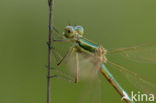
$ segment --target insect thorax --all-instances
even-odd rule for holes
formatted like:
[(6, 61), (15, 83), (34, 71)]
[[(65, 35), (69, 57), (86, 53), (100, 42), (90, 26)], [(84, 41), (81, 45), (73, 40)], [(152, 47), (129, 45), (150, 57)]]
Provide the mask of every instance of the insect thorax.
[(100, 46), (96, 49), (95, 55), (96, 59), (100, 62), (102, 62), (106, 63), (107, 61), (107, 59), (105, 55), (107, 54), (107, 51), (104, 47)]
[(83, 53), (93, 56), (97, 59), (97, 61), (106, 63), (107, 61), (107, 59), (105, 55), (107, 54), (107, 50), (103, 47), (102, 46), (94, 47), (93, 47), (89, 45), (83, 44), (85, 43), (78, 42), (78, 43), (75, 47), (77, 52), (82, 53)]

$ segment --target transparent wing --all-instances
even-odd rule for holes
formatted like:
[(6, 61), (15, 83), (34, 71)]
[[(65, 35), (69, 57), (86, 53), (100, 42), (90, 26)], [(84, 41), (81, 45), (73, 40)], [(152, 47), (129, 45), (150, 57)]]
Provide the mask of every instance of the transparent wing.
[(154, 42), (147, 43), (140, 45), (134, 46), (132, 47), (120, 48), (109, 50), (108, 51), (108, 55), (117, 54), (118, 54), (127, 58), (130, 60), (138, 62), (149, 63), (156, 63), (156, 41), (152, 41)]
[(83, 89), (80, 95), (80, 97), (78, 97), (78, 99), (76, 103), (103, 103), (102, 100), (102, 93), (101, 95), (102, 91), (101, 80), (99, 79), (95, 79), (91, 81), (88, 81), (84, 88)]
[[(80, 81), (87, 81), (94, 80), (96, 77), (97, 79), (98, 73), (96, 72), (97, 68), (101, 68), (99, 66), (100, 63), (95, 63), (95, 60), (93, 56), (86, 53), (78, 53), (79, 65), (79, 77)], [(72, 52), (72, 53), (67, 60), (67, 64), (72, 74), (75, 74), (76, 65), (75, 52)]]
[(80, 68), (79, 72), (80, 82), (84, 82), (87, 83), (87, 84), (84, 89), (81, 96), (80, 97), (78, 101), (78, 103), (103, 103), (102, 100), (102, 91), (101, 80), (99, 74), (101, 72), (97, 72), (97, 70), (100, 70), (100, 63), (98, 63), (95, 59), (93, 55), (89, 55), (89, 54), (82, 52), (84, 53), (79, 53), (79, 64), (80, 62), (79, 70)]
[(140, 89), (145, 93), (149, 94), (153, 94), (156, 95), (156, 82), (144, 76), (141, 76), (136, 73), (133, 72), (120, 65), (116, 64), (112, 62), (108, 61), (108, 64), (114, 67), (115, 67), (115, 69), (121, 72), (127, 79), (128, 80), (136, 87), (139, 89)]
[[(100, 73), (96, 73), (97, 68), (99, 68), (99, 64), (101, 63), (95, 63), (95, 60), (93, 56), (85, 53), (79, 53), (79, 79), (78, 79), (80, 84), (76, 84), (79, 85), (81, 85), (83, 82), (85, 85), (85, 86), (82, 91), (82, 92), (79, 97), (77, 97), (76, 103), (102, 103), (101, 92), (101, 81), (99, 76), (98, 74)], [(61, 63), (62, 68), (60, 68), (61, 72), (57, 70), (55, 70), (55, 74), (56, 73), (59, 75), (63, 76), (63, 80), (64, 79), (68, 78), (68, 82), (69, 80), (73, 80), (73, 77), (75, 77), (76, 66), (75, 62), (76, 64), (75, 52), (73, 51), (72, 53), (68, 55), (63, 63), (62, 65)]]

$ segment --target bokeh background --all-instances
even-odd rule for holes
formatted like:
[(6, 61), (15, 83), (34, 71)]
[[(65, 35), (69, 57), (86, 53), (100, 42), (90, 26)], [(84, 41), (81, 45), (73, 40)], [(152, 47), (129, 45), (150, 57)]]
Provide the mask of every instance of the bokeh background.
[[(47, 64), (47, 47), (46, 42), (48, 39), (48, 19), (49, 11), (47, 0), (0, 0), (0, 103), (46, 103), (46, 79), (47, 71), (45, 67)], [(75, 24), (82, 25), (85, 29), (85, 37), (98, 43), (103, 45), (106, 48), (115, 48), (128, 46), (132, 46), (138, 44), (152, 41), (156, 39), (156, 0), (54, 0), (54, 24), (57, 29), (61, 32), (63, 31), (64, 27), (69, 24)], [(84, 89), (84, 83), (76, 84), (70, 83), (64, 80), (56, 79), (56, 78), (52, 80), (52, 103), (77, 103), (81, 94)], [(117, 63), (121, 64), (136, 72), (140, 72), (145, 75), (149, 76), (154, 79), (156, 70), (155, 71), (156, 65), (154, 64), (148, 64), (138, 63), (127, 60), (124, 58), (121, 59), (113, 57), (112, 60)], [(107, 81), (102, 77), (102, 97), (103, 103), (121, 103), (120, 97)], [(131, 90), (137, 90), (133, 85), (128, 82), (124, 78), (120, 78), (119, 80), (123, 87), (130, 93)]]

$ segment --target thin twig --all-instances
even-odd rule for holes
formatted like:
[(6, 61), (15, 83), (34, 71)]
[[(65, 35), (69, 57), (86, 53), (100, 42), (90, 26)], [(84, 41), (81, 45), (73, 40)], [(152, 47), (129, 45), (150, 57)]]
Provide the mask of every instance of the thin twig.
[(51, 49), (52, 45), (52, 38), (53, 40), (52, 36), (53, 38), (52, 32), (52, 28), (53, 20), (52, 22), (53, 18), (53, 0), (48, 0), (49, 8), (49, 35), (48, 50), (48, 69), (47, 84), (47, 103), (51, 103), (51, 65), (52, 51), (52, 47)]

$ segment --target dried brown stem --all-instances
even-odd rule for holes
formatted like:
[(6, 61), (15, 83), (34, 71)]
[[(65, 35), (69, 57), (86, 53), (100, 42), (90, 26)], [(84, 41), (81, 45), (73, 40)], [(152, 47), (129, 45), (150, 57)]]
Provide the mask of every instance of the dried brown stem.
[(48, 66), (47, 81), (47, 103), (51, 103), (51, 66), (52, 68), (51, 64), (52, 52), (52, 47), (51, 49), (52, 45), (52, 43), (53, 37), (52, 39), (53, 36), (52, 31), (53, 17), (53, 0), (48, 0), (49, 8), (49, 34), (48, 49)]

